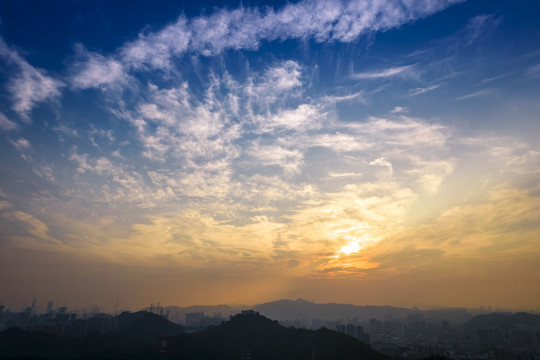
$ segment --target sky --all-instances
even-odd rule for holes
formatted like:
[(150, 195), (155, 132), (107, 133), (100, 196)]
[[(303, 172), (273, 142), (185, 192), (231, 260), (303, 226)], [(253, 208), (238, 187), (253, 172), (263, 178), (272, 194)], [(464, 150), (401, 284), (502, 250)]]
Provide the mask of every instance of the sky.
[(167, 305), (220, 304), (253, 304), (285, 298), (367, 305), (540, 309), (540, 2), (532, 0), (407, 0), (197, 1), (37, 1), (7, 0), (0, 2), (0, 303), (16, 306), (51, 300), (69, 307), (90, 306), (140, 308), (156, 302)]

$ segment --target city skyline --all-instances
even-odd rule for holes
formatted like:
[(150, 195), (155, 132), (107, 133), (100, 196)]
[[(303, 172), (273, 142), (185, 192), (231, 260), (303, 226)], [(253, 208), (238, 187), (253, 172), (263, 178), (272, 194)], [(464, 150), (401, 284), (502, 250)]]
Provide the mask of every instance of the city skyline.
[[(416, 306), (408, 307), (403, 307), (386, 304), (375, 305), (367, 304), (357, 304), (333, 302), (321, 303), (300, 298), (296, 299), (279, 299), (253, 304), (213, 304), (209, 303), (191, 304), (182, 306), (175, 304), (164, 304), (159, 301), (155, 301), (139, 308), (128, 304), (120, 304), (117, 300), (99, 304), (94, 304), (87, 306), (72, 306), (66, 301), (56, 301), (50, 300), (44, 301), (34, 298), (29, 301), (13, 304), (0, 303), (0, 310), (5, 313), (29, 313), (33, 315), (58, 314), (77, 314), (81, 316), (90, 316), (101, 313), (115, 316), (123, 312), (132, 312), (147, 311), (166, 317), (168, 312), (186, 314), (202, 314), (209, 317), (217, 315), (225, 317), (236, 314), (242, 311), (282, 303), (290, 314), (293, 310), (287, 307), (295, 303), (300, 309), (307, 304), (318, 306), (341, 306), (359, 308), (365, 308), (367, 313), (376, 309), (380, 311), (391, 309), (398, 311), (404, 310), (421, 313), (440, 312), (464, 311), (470, 316), (501, 313), (508, 314), (524, 313), (540, 314), (540, 308), (533, 309), (521, 308), (510, 308), (494, 307), (490, 305), (481, 305), (477, 307), (448, 307), (432, 306), (420, 307)], [(298, 314), (290, 319), (300, 319), (302, 315), (300, 310)], [(385, 317), (375, 312), (374, 318)]]
[(540, 297), (540, 44), (540, 4), (536, 1), (387, 0), (259, 2), (105, 1), (54, 2), (6, 1), (0, 7), (0, 303), (22, 303), (36, 297), (83, 308), (115, 301), (140, 309), (154, 302), (182, 306), (198, 304), (256, 304), (286, 298), (363, 305), (529, 309), (537, 311)]

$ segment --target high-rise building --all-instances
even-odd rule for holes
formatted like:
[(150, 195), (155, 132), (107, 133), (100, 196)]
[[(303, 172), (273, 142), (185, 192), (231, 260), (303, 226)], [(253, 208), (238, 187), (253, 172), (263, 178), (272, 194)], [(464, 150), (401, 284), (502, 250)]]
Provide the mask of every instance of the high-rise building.
[(47, 308), (47, 314), (50, 314), (52, 312), (53, 308), (53, 301), (48, 301)]
[(186, 313), (185, 317), (186, 325), (187, 326), (191, 326), (196, 327), (200, 326), (202, 320), (204, 316), (204, 312), (196, 312), (194, 313)]

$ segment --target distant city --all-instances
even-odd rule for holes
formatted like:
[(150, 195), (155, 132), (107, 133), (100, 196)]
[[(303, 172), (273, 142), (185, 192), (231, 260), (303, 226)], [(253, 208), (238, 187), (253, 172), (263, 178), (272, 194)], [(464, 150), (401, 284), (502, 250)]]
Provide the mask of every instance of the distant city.
[[(493, 312), (491, 308), (484, 309), (447, 308), (434, 310), (409, 309), (389, 306), (360, 306), (345, 304), (319, 304), (300, 299), (275, 301), (253, 306), (253, 311), (270, 319), (278, 321), (281, 327), (314, 330), (324, 328), (348, 335), (388, 356), (406, 359), (421, 359), (437, 356), (453, 359), (490, 359), (535, 360), (540, 359), (540, 315), (532, 313)], [(133, 313), (118, 310), (118, 303), (113, 313), (101, 312), (97, 305), (88, 311), (81, 312), (47, 301), (46, 311), (38, 311), (35, 298), (31, 305), (17, 311), (0, 305), (0, 332), (16, 327), (32, 332), (47, 333), (63, 337), (81, 338), (93, 333), (103, 335), (122, 328)], [(193, 333), (228, 322), (234, 316), (247, 310), (229, 305), (183, 307), (165, 306), (155, 303), (140, 311), (153, 314), (169, 322), (182, 326), (185, 333)]]

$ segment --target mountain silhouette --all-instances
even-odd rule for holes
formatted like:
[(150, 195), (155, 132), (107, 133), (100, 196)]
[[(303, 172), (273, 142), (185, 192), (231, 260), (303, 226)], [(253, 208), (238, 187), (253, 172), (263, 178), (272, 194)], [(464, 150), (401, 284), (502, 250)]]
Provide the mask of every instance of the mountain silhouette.
[(370, 318), (384, 318), (389, 316), (397, 318), (406, 316), (415, 312), (409, 309), (389, 306), (359, 306), (348, 304), (338, 304), (334, 303), (320, 304), (307, 301), (303, 299), (296, 300), (280, 300), (257, 305), (253, 308), (263, 315), (275, 320), (310, 319), (316, 319), (327, 320), (344, 319), (356, 317), (360, 320), (367, 320)]
[(158, 344), (158, 339), (156, 335), (165, 336), (173, 336), (183, 333), (183, 327), (173, 323), (154, 313), (141, 311), (136, 313), (123, 313), (116, 317), (118, 328), (105, 334), (91, 333), (81, 338), (67, 336), (63, 337), (56, 335), (40, 332), (27, 331), (19, 328), (13, 328), (0, 332), (0, 359), (27, 357), (38, 359), (68, 359), (72, 358), (93, 359), (108, 358), (112, 359), (121, 358), (126, 354), (135, 354), (149, 348), (155, 348)]
[(142, 311), (134, 313), (122, 313), (117, 317), (118, 323), (118, 329), (112, 331), (100, 336), (88, 336), (82, 339), (78, 345), (78, 352), (85, 353), (89, 353), (93, 351), (114, 351), (124, 353), (132, 353), (149, 347), (156, 346), (158, 341), (156, 336), (172, 336), (181, 334), (184, 330), (182, 326), (177, 325), (158, 315), (150, 312)]
[(324, 328), (317, 331), (282, 327), (277, 321), (273, 321), (255, 312), (243, 312), (232, 317), (230, 321), (197, 333), (176, 337), (170, 340), (170, 350), (176, 359), (240, 359), (242, 355), (256, 359), (292, 359), (296, 360), (325, 359), (390, 359), (356, 339)]
[(31, 332), (15, 327), (0, 332), (0, 359), (5, 359), (13, 357), (18, 358), (37, 356), (45, 358), (53, 357), (58, 354), (63, 350), (68, 350), (71, 346), (73, 342), (69, 339), (46, 333), (38, 332)]
[(0, 359), (6, 360), (11, 359), (75, 359), (80, 360), (103, 359), (115, 360), (163, 358), (156, 335), (167, 336), (168, 343), (166, 357), (187, 360), (226, 359), (235, 360), (244, 358), (248, 359), (267, 360), (273, 359), (292, 360), (360, 359), (381, 360), (390, 359), (354, 338), (323, 328), (316, 331), (283, 327), (276, 321), (271, 320), (253, 311), (244, 311), (218, 326), (210, 327), (198, 332), (189, 334), (183, 333), (183, 328), (152, 313), (142, 312), (131, 314), (125, 313), (117, 317), (119, 329), (102, 335), (94, 333), (81, 338), (65, 337), (13, 328), (0, 333)]

